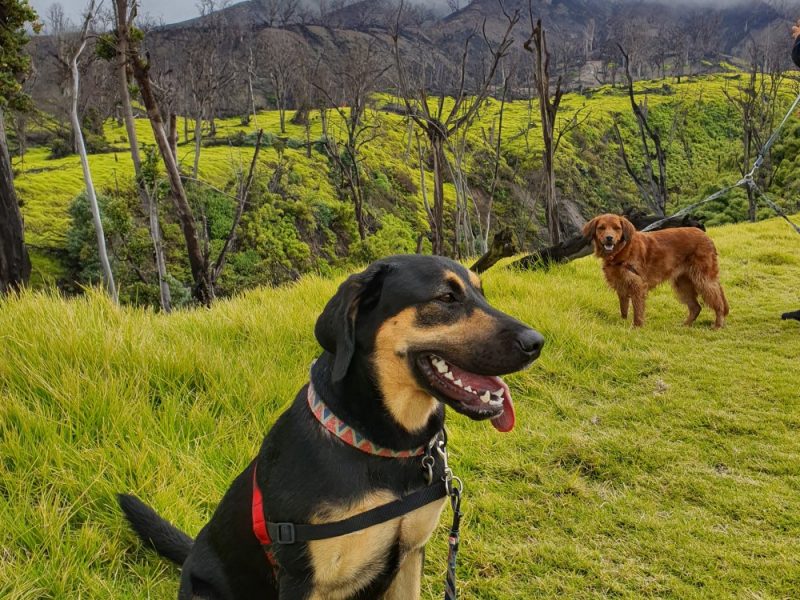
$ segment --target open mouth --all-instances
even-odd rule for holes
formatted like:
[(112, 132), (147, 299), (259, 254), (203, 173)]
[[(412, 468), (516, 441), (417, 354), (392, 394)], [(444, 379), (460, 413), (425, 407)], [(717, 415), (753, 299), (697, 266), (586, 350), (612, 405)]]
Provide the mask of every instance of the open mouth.
[(481, 375), (469, 372), (448, 362), (436, 355), (429, 354), (418, 357), (416, 362), (435, 396), (452, 407), (457, 411), (475, 420), (490, 419), (492, 424), (498, 431), (507, 432), (513, 429), (515, 421), (514, 407), (508, 385), (499, 376)]
[(608, 252), (614, 251), (613, 250), (616, 244), (612, 243), (605, 243), (603, 246), (604, 249)]

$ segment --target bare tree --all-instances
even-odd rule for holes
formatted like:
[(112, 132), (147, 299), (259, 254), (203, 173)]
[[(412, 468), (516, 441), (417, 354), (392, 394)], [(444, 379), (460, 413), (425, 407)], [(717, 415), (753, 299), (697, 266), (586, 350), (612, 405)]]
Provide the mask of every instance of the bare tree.
[[(390, 67), (377, 47), (374, 39), (370, 38), (367, 42), (353, 44), (343, 54), (342, 63), (329, 66), (329, 74), (324, 80), (328, 85), (315, 82), (315, 86), (327, 99), (330, 107), (340, 117), (328, 125), (326, 139), (326, 152), (335, 165), (350, 193), (353, 202), (360, 240), (366, 240), (367, 227), (364, 203), (362, 148), (378, 134), (381, 125), (375, 113), (369, 119), (365, 119), (369, 96), (377, 90), (377, 84)], [(332, 82), (339, 91), (331, 88)]]
[[(198, 301), (209, 306), (215, 296), (209, 272), (209, 265), (200, 242), (194, 217), (181, 177), (177, 162), (169, 142), (161, 112), (157, 102), (150, 74), (151, 63), (140, 55), (138, 45), (132, 42), (129, 30), (117, 32), (120, 36), (127, 35), (124, 44), (128, 53), (128, 60), (139, 88), (162, 160), (165, 166), (177, 215), (182, 228), (194, 284), (193, 295)], [(136, 4), (135, 0), (131, 10), (133, 18), (136, 14)]]
[(297, 71), (302, 61), (304, 49), (297, 41), (292, 33), (284, 30), (269, 30), (262, 33), (257, 44), (257, 49), (259, 60), (256, 67), (257, 80), (267, 95), (271, 94), (275, 100), (275, 105), (279, 113), (280, 133), (286, 133), (286, 114), (290, 101), (292, 91), (296, 86)]
[[(130, 83), (128, 41), (135, 11), (135, 4), (129, 9), (128, 0), (114, 0), (114, 14), (117, 33), (115, 37), (117, 58), (116, 67), (119, 93), (124, 121), (128, 138), (140, 202), (144, 211), (148, 216), (150, 236), (153, 244), (155, 262), (159, 285), (160, 304), (163, 311), (171, 312), (171, 294), (168, 282), (166, 262), (158, 213), (157, 196), (147, 190), (142, 173), (142, 163), (129, 89)], [(174, 149), (174, 142), (170, 144)]]
[(561, 77), (558, 78), (555, 88), (555, 92), (551, 97), (550, 88), (550, 56), (547, 46), (546, 34), (540, 18), (534, 26), (532, 6), (529, 4), (532, 32), (530, 37), (524, 44), (524, 48), (534, 54), (534, 78), (539, 102), (542, 134), (544, 144), (543, 159), (543, 168), (545, 179), (545, 207), (546, 221), (551, 244), (556, 245), (560, 242), (560, 226), (559, 204), (555, 180), (555, 155), (558, 145), (555, 128), (557, 115), (563, 94), (561, 87)]
[(487, 141), (490, 146), (493, 146), (494, 154), (494, 163), (489, 193), (488, 205), (486, 209), (486, 218), (485, 227), (482, 227), (483, 237), (481, 245), (481, 252), (485, 254), (489, 249), (489, 238), (492, 222), (491, 220), (493, 205), (498, 183), (500, 166), (502, 158), (501, 149), (506, 102), (509, 90), (510, 82), (513, 76), (513, 72), (504, 75), (500, 107), (498, 113), (498, 120), (497, 127), (493, 129), (492, 133)]
[(219, 97), (236, 78), (236, 71), (231, 52), (226, 52), (224, 46), (228, 34), (226, 17), (220, 9), (226, 6), (225, 0), (221, 3), (217, 0), (201, 0), (199, 6), (203, 22), (202, 36), (192, 29), (183, 45), (186, 53), (187, 89), (195, 121), (195, 152), (192, 173), (193, 179), (198, 177), (200, 157), (202, 145), (202, 132), (204, 119), (210, 121), (212, 134), (214, 127), (213, 123)]
[(100, 211), (93, 182), (79, 117), (78, 106), (80, 83), (80, 76), (78, 66), (78, 61), (86, 46), (89, 34), (89, 29), (95, 14), (95, 0), (90, 0), (87, 7), (83, 25), (77, 40), (78, 46), (69, 59), (72, 81), (72, 100), (70, 116), (74, 134), (75, 141), (80, 158), (87, 195), (91, 211), (98, 244), (99, 257), (103, 271), (105, 284), (114, 302), (118, 302), (118, 296), (113, 274), (107, 252), (106, 243)]
[(488, 65), (476, 83), (474, 91), (469, 94), (467, 67), (471, 42), (474, 37), (474, 33), (465, 40), (461, 56), (460, 65), (455, 75), (453, 101), (448, 107), (441, 89), (437, 99), (431, 99), (429, 93), (430, 86), (439, 84), (446, 75), (441, 69), (441, 64), (433, 65), (430, 60), (422, 59), (416, 79), (412, 82), (400, 48), (402, 2), (401, 2), (392, 36), (399, 92), (405, 105), (407, 113), (428, 140), (433, 161), (434, 192), (433, 205), (429, 213), (433, 253), (441, 255), (445, 253), (444, 216), (444, 176), (447, 165), (446, 149), (452, 136), (461, 130), (469, 127), (487, 98), (499, 65), (513, 43), (512, 31), (519, 20), (519, 11), (508, 14), (501, 0), (497, 2), (506, 18), (507, 26), (500, 42), (495, 45), (490, 44), (484, 30), (484, 37), (488, 50)]
[[(642, 154), (642, 173), (638, 173), (633, 167), (626, 151), (623, 138), (616, 120), (613, 128), (619, 148), (620, 154), (626, 169), (646, 203), (656, 215), (664, 216), (668, 199), (667, 178), (667, 160), (658, 128), (652, 124), (648, 118), (648, 110), (646, 102), (639, 104), (635, 98), (629, 58), (624, 48), (620, 44), (619, 49), (622, 54), (627, 82), (629, 98), (633, 113), (637, 123)], [(654, 168), (654, 161), (658, 169)]]
[[(748, 42), (749, 63), (746, 82), (738, 86), (738, 94), (725, 90), (726, 96), (740, 112), (743, 125), (742, 136), (742, 155), (739, 167), (743, 177), (748, 174), (774, 126), (784, 77), (781, 59), (785, 54), (785, 48), (771, 48), (769, 43), (761, 43), (751, 38)], [(752, 174), (760, 189), (767, 189), (771, 183), (775, 172), (771, 166), (771, 148), (763, 158), (763, 167)], [(748, 217), (751, 222), (755, 222), (757, 214), (757, 195), (751, 187), (747, 185), (748, 205)]]
[(257, 12), (263, 23), (268, 27), (283, 27), (296, 21), (300, 15), (302, 7), (300, 0), (256, 0), (255, 4)]

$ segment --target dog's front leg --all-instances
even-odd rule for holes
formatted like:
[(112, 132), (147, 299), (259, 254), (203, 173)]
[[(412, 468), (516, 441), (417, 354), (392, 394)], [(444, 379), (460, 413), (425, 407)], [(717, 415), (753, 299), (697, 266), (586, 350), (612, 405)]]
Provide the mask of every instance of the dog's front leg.
[(311, 577), (302, 578), (289, 576), (288, 574), (283, 574), (280, 578), (278, 600), (324, 600), (324, 596), (315, 590)]
[(645, 303), (647, 291), (639, 286), (636, 286), (631, 288), (631, 296), (633, 307), (634, 316), (633, 319), (633, 327), (640, 327), (644, 325), (645, 317)]
[(620, 312), (622, 319), (627, 319), (628, 317), (630, 301), (630, 295), (626, 292), (618, 291), (619, 302), (620, 306)]
[(416, 600), (420, 599), (422, 565), (423, 549), (418, 549), (408, 553), (404, 558), (390, 587), (384, 596), (384, 600)]

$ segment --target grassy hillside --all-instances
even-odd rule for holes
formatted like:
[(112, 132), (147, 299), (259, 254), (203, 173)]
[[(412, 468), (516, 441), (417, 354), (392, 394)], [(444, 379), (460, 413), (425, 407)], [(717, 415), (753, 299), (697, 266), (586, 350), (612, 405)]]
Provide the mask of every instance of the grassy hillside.
[[(450, 413), (452, 464), (466, 483), (465, 516), (459, 572), (464, 599), (595, 598), (792, 598), (800, 596), (800, 396), (797, 385), (798, 323), (777, 320), (781, 311), (800, 307), (800, 238), (780, 220), (711, 229), (722, 258), (722, 278), (732, 309), (728, 327), (712, 332), (706, 310), (693, 330), (679, 326), (685, 314), (666, 287), (651, 295), (647, 328), (636, 332), (617, 318), (617, 299), (604, 285), (598, 265), (591, 257), (544, 273), (517, 273), (498, 267), (485, 276), (486, 293), (495, 304), (537, 327), (548, 340), (543, 356), (529, 371), (508, 377), (517, 405), (517, 428), (508, 435)], [(256, 290), (207, 310), (180, 311), (170, 317), (135, 308), (116, 308), (96, 293), (70, 300), (32, 293), (0, 304), (0, 597), (16, 600), (39, 598), (175, 598), (178, 571), (142, 548), (123, 522), (113, 498), (116, 491), (136, 492), (184, 529), (195, 534), (209, 516), (229, 482), (250, 461), (267, 429), (305, 380), (317, 348), (312, 333), (313, 321), (338, 282), (309, 276), (291, 287)], [(423, 598), (440, 598), (445, 564), (445, 524), (440, 525), (429, 547)]]
[[(228, 145), (233, 139), (241, 142), (259, 126), (268, 131), (268, 147), (261, 153), (261, 175), (268, 181), (280, 160), (284, 161), (280, 198), (274, 194), (254, 202), (254, 233), (241, 257), (233, 256), (228, 271), (283, 252), (256, 240), (275, 238), (286, 246), (283, 270), (321, 273), (331, 264), (346, 266), (391, 252), (414, 251), (418, 235), (429, 232), (423, 206), (416, 145), (402, 117), (384, 109), (398, 101), (388, 96), (376, 96), (367, 117), (375, 127), (375, 137), (363, 147), (370, 236), (365, 244), (358, 241), (353, 222), (353, 208), (347, 193), (338, 189), (339, 182), (319, 141), (322, 133), (319, 113), (311, 113), (312, 156), (306, 157), (304, 127), (287, 123), (286, 135), (280, 135), (277, 111), (265, 111), (246, 126), (237, 118), (218, 120), (215, 146), (203, 148), (199, 167), (202, 179), (232, 192), (234, 170), (247, 168), (253, 147)], [(741, 119), (724, 92), (736, 95), (743, 74), (731, 72), (681, 81), (641, 81), (635, 89), (659, 127), (668, 156), (670, 211), (739, 178)], [(559, 115), (563, 125), (578, 115), (581, 125), (564, 137), (557, 158), (557, 178), (562, 198), (576, 203), (588, 216), (602, 210), (616, 210), (641, 202), (623, 167), (610, 129), (613, 115), (621, 114), (621, 128), (634, 164), (640, 153), (628, 98), (623, 88), (604, 87), (565, 95)], [(69, 245), (71, 222), (67, 208), (84, 187), (77, 156), (50, 160), (48, 148), (34, 147), (15, 161), (27, 235), (34, 257), (34, 284), (77, 277), (64, 252)], [(495, 191), (494, 226), (512, 226), (525, 247), (541, 243), (541, 192), (537, 174), (542, 146), (538, 108), (523, 100), (508, 103), (504, 119), (500, 183)], [(117, 151), (90, 156), (95, 182), (104, 195), (136, 212), (138, 207), (124, 128), (113, 122), (105, 123), (104, 138)], [(466, 169), (478, 206), (485, 206), (494, 169), (492, 140), (499, 125), (497, 100), (490, 100), (467, 136)], [(112, 259), (123, 289), (138, 286), (142, 270), (153, 280), (143, 219), (126, 227), (122, 240), (112, 239)], [(776, 147), (776, 184), (772, 192), (784, 206), (796, 210), (798, 138), (798, 126), (793, 121), (785, 137)], [(171, 274), (188, 284), (183, 246), (169, 199), (161, 199)], [(731, 197), (700, 210), (711, 225), (735, 222), (745, 216), (743, 192), (737, 191)], [(220, 195), (209, 217), (211, 231), (226, 231), (233, 212), (233, 201)], [(177, 152), (185, 170), (190, 171), (195, 154), (192, 136), (182, 141)], [(787, 76), (779, 112), (792, 100), (797, 81)], [(152, 133), (146, 120), (137, 121), (140, 142), (152, 145)], [(447, 218), (452, 219), (454, 187), (446, 184)], [(338, 116), (331, 111), (331, 135), (340, 135)], [(79, 253), (82, 266), (92, 262), (89, 245)], [(253, 279), (252, 271), (242, 268), (241, 280)], [(298, 239), (286, 240), (286, 230), (293, 230)], [(125, 274), (138, 259), (138, 272)], [(429, 196), (432, 179), (429, 169), (426, 173)], [(248, 285), (230, 284), (235, 291)], [(773, 214), (765, 207), (761, 217)]]

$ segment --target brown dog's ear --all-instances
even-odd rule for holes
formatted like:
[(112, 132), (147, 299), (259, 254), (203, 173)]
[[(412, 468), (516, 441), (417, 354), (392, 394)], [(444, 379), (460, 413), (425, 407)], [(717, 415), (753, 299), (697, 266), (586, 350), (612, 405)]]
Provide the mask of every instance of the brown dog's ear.
[(632, 222), (625, 218), (621, 216), (620, 219), (622, 225), (623, 235), (622, 239), (627, 242), (631, 240), (636, 232), (636, 229)]
[(596, 217), (591, 220), (585, 224), (582, 230), (582, 234), (586, 239), (590, 240), (594, 240), (598, 219), (599, 221), (599, 217)]
[(351, 276), (341, 284), (337, 292), (326, 305), (315, 326), (315, 336), (323, 349), (334, 355), (332, 378), (334, 383), (344, 378), (347, 372), (355, 350), (355, 325), (359, 309), (368, 299), (380, 294), (383, 281), (391, 266), (385, 262), (371, 264), (365, 271)]

